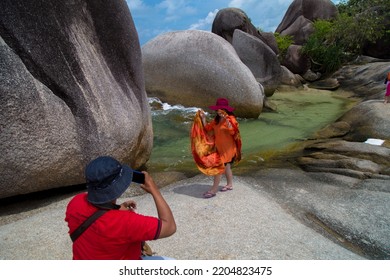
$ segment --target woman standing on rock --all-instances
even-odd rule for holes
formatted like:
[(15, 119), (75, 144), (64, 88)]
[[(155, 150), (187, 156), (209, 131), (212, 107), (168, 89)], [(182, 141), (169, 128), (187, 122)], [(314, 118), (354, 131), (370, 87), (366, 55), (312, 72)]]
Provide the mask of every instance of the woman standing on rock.
[(386, 91), (384, 99), (384, 104), (387, 104), (390, 100), (390, 72), (388, 72), (385, 80), (386, 87)]
[[(239, 125), (233, 113), (234, 108), (230, 107), (227, 99), (223, 98), (218, 98), (215, 105), (209, 107), (210, 109), (216, 111), (216, 117), (209, 123), (207, 123), (205, 114), (201, 109), (197, 114), (196, 118), (200, 118), (201, 122), (196, 128), (196, 119), (192, 131), (192, 149), (195, 160), (200, 170), (205, 174), (214, 176), (214, 182), (210, 190), (203, 194), (204, 198), (210, 198), (216, 196), (223, 172), (225, 175), (228, 183), (219, 191), (226, 191), (233, 190), (233, 176), (231, 168), (231, 164), (241, 161), (241, 139), (239, 131)], [(204, 137), (212, 136), (205, 142), (215, 151), (201, 156), (193, 150), (202, 150), (197, 143), (194, 143), (197, 135), (201, 134), (204, 131)]]

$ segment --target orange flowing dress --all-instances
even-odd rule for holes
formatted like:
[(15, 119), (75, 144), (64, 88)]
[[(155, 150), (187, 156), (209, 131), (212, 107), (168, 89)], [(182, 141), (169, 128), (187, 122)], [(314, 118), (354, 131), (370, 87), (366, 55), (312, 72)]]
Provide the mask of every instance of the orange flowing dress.
[(194, 160), (199, 170), (204, 174), (213, 176), (215, 175), (224, 173), (226, 163), (234, 162), (236, 165), (241, 159), (241, 145), (242, 147), (241, 137), (239, 131), (239, 124), (234, 116), (228, 116), (227, 118), (231, 124), (230, 129), (226, 124), (226, 122), (221, 120), (218, 124), (214, 120), (205, 126), (203, 126), (199, 110), (194, 118), (194, 122), (191, 129), (191, 148)]

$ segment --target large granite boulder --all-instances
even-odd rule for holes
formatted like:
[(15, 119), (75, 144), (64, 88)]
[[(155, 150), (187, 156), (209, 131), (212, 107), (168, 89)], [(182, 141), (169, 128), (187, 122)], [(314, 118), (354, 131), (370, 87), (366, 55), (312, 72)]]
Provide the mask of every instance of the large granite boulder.
[(371, 178), (382, 182), (386, 185), (390, 179), (390, 127), (388, 123), (390, 116), (389, 105), (383, 102), (385, 87), (384, 83), (385, 74), (390, 70), (389, 65), (385, 61), (361, 56), (354, 64), (347, 65), (334, 75), (339, 80), (342, 87), (360, 97), (365, 97), (363, 101), (356, 105), (337, 120), (314, 134), (305, 146), (301, 156), (297, 158), (297, 162), (304, 170), (314, 172), (325, 172), (343, 175), (361, 179)]
[(304, 75), (310, 69), (311, 65), (310, 58), (306, 55), (302, 54), (301, 49), (302, 51), (302, 46), (293, 44), (288, 47), (286, 55), (283, 59), (282, 61), (282, 65), (289, 69), (289, 70), (295, 74)]
[(256, 37), (262, 41), (267, 45), (278, 55), (279, 51), (276, 41), (275, 36), (271, 33), (264, 32), (260, 32), (251, 22), (249, 18), (243, 10), (236, 8), (225, 8), (220, 10), (219, 10), (214, 19), (212, 26), (212, 32), (220, 36), (225, 39), (229, 42), (232, 43), (235, 30), (237, 29)]
[(258, 83), (250, 70), (240, 59), (231, 44), (219, 36), (210, 32), (195, 30), (187, 30), (167, 33), (163, 34), (148, 42), (142, 47), (143, 63), (146, 89), (148, 96), (158, 98), (162, 101), (171, 104), (180, 104), (184, 106), (194, 106), (207, 109), (209, 105), (215, 104), (215, 100), (220, 97), (228, 98), (232, 106), (236, 108), (235, 113), (238, 117), (257, 118), (262, 111), (264, 94), (262, 87)]
[(251, 71), (259, 83), (264, 87), (265, 96), (272, 96), (281, 83), (282, 72), (280, 63), (276, 54), (262, 41), (256, 37), (237, 29), (236, 28), (233, 35), (232, 44), (241, 60)]
[(370, 57), (361, 56), (352, 63), (344, 66), (331, 76), (340, 82), (340, 86), (345, 89), (352, 92), (358, 97), (369, 100), (374, 99), (383, 100), (386, 88), (384, 81), (387, 74), (390, 70), (390, 64), (388, 60), (381, 60)]
[(338, 13), (336, 6), (329, 0), (294, 0), (289, 7), (284, 16), (281, 22), (274, 32), (279, 33), (284, 36), (291, 36), (293, 39), (293, 45), (288, 50), (286, 57), (282, 58), (282, 65), (286, 66), (293, 73), (302, 75), (308, 71), (311, 67), (310, 60), (300, 53), (301, 46), (304, 45), (308, 38), (314, 31), (313, 23), (315, 20), (322, 19), (328, 20), (336, 17)]
[(131, 15), (125, 1), (72, 1), (40, 0), (34, 1), (6, 0), (0, 2), (0, 120), (1, 124), (0, 137), (0, 198), (60, 187), (84, 183), (84, 168), (91, 159), (100, 155), (111, 155), (135, 168), (142, 166), (149, 158), (152, 147), (153, 136), (150, 111), (144, 86), (140, 46)]
[(338, 120), (350, 124), (351, 130), (343, 138), (349, 141), (365, 141), (369, 138), (374, 138), (386, 140), (390, 140), (390, 126), (389, 122), (390, 116), (390, 104), (384, 104), (382, 100), (369, 100), (371, 101), (366, 101), (359, 104), (350, 110)]
[(301, 15), (289, 26), (280, 33), (281, 35), (285, 36), (287, 35), (292, 36), (294, 44), (299, 45), (304, 45), (306, 41), (307, 41), (309, 37), (314, 31), (314, 29), (313, 22)]
[(282, 35), (290, 35), (297, 40), (296, 45), (300, 38), (308, 37), (308, 34), (302, 34), (301, 28), (305, 28), (308, 33), (312, 32), (312, 28), (308, 27), (307, 24), (309, 22), (313, 22), (318, 19), (323, 19), (328, 20), (336, 17), (338, 13), (337, 8), (333, 2), (329, 0), (294, 0), (289, 7), (284, 16), (281, 22), (277, 28), (275, 32), (279, 33)]

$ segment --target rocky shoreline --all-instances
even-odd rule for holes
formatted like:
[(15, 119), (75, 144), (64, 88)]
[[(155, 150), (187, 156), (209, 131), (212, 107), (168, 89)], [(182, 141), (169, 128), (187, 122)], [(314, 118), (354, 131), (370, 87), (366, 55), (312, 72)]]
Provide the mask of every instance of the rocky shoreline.
[[(164, 187), (161, 191), (171, 207), (178, 225), (178, 232), (170, 238), (149, 242), (155, 253), (183, 260), (211, 259), (262, 260), (295, 260), (328, 259), (333, 260), (390, 259), (390, 241), (387, 236), (390, 229), (390, 194), (389, 184), (379, 180), (364, 180), (328, 173), (309, 173), (296, 168), (271, 168), (260, 170), (251, 177), (235, 176), (235, 190), (227, 193), (218, 193), (214, 199), (202, 199), (202, 193), (210, 186), (211, 178), (201, 175), (175, 182)], [(19, 203), (8, 206), (8, 214), (0, 216), (0, 241), (2, 249), (0, 259), (48, 260), (52, 259), (63, 260), (71, 259), (71, 244), (64, 219), (66, 204), (74, 193), (68, 193), (42, 201), (35, 200), (31, 205), (27, 203)], [(130, 189), (121, 199), (130, 197), (138, 203), (138, 212), (145, 214), (156, 215), (152, 198), (135, 187)], [(155, 177), (158, 182), (159, 178), (157, 173)]]
[[(389, 125), (376, 129), (389, 110), (380, 100), (374, 100), (361, 102), (357, 107), (363, 104), (378, 106), (379, 114), (365, 121), (375, 129), (369, 129), (366, 123), (364, 130), (369, 132), (371, 137), (383, 135), (386, 141), (380, 146), (342, 139), (352, 139), (362, 122), (339, 127), (341, 120), (321, 131), (313, 138), (303, 143), (303, 149), (297, 157), (292, 156), (283, 166), (265, 167), (247, 176), (236, 176), (236, 189), (228, 194), (218, 194), (215, 199), (205, 200), (201, 195), (208, 187), (211, 179), (201, 175), (190, 178), (179, 172), (153, 174), (174, 212), (179, 225), (178, 232), (171, 238), (151, 242), (156, 253), (171, 256), (177, 259), (383, 259), (390, 259), (390, 215), (389, 136)], [(34, 197), (28, 196), (23, 200), (9, 200), (1, 205), (0, 230), (1, 259), (71, 259), (71, 245), (64, 220), (64, 213), (67, 202), (74, 193), (84, 191), (83, 185), (72, 188), (52, 190), (55, 195), (38, 194)], [(156, 214), (150, 197), (138, 188), (130, 188), (123, 197), (132, 197), (142, 205), (139, 211), (146, 214)]]

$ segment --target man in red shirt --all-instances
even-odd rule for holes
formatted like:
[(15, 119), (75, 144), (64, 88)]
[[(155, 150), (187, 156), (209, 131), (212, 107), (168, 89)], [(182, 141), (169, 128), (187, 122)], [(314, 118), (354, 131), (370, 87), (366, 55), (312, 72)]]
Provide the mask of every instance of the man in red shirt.
[(124, 193), (134, 178), (134, 171), (128, 166), (120, 163), (112, 157), (104, 156), (91, 161), (86, 168), (87, 192), (76, 195), (69, 203), (67, 207), (65, 220), (68, 224), (70, 235), (92, 215), (100, 209), (107, 210), (104, 214), (92, 223), (73, 243), (73, 259), (103, 260), (141, 260), (141, 248), (144, 241), (158, 239), (170, 236), (176, 232), (176, 224), (171, 210), (150, 175), (146, 172), (142, 172), (145, 178), (144, 183), (140, 185), (144, 190), (152, 195), (157, 209), (158, 217), (145, 216), (135, 212), (136, 204), (133, 200), (124, 201), (120, 206), (116, 204), (117, 199)]

